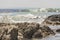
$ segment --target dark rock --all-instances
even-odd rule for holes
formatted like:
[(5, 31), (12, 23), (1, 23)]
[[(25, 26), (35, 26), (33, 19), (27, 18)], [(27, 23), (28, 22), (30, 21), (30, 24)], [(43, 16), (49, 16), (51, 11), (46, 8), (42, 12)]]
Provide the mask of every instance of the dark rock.
[(36, 25), (28, 25), (24, 31), (24, 34), (23, 34), (25, 38), (31, 39), (33, 34), (39, 29), (39, 24), (34, 24)]
[(54, 15), (48, 16), (43, 23), (46, 24), (56, 25), (60, 25), (60, 14), (56, 14)]
[(35, 32), (33, 36), (32, 37), (32, 38), (36, 38), (39, 39), (43, 38), (43, 36), (41, 32), (41, 30), (37, 30), (39, 31)]
[(10, 33), (10, 40), (18, 40), (18, 29), (17, 28), (13, 28)]
[(55, 34), (48, 26), (44, 26), (42, 27), (35, 32), (33, 36), (33, 38), (41, 38), (39, 39), (46, 37), (50, 35), (55, 35)]
[(57, 29), (56, 32), (60, 33), (60, 29)]

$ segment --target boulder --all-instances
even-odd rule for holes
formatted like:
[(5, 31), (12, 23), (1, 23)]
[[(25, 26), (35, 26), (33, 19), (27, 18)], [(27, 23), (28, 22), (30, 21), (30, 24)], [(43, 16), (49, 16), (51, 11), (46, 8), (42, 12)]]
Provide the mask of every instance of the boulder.
[(28, 24), (24, 31), (23, 34), (24, 32), (23, 36), (26, 38), (31, 39), (33, 34), (38, 30), (40, 25), (38, 24), (33, 24), (35, 25), (31, 24), (29, 26)]
[(52, 25), (60, 25), (60, 14), (57, 14), (49, 16), (42, 22), (47, 25), (47, 24)]
[(44, 26), (40, 28), (34, 33), (33, 38), (36, 38), (40, 39), (46, 37), (50, 35), (54, 35), (56, 34), (52, 31), (54, 30), (51, 30), (48, 26)]

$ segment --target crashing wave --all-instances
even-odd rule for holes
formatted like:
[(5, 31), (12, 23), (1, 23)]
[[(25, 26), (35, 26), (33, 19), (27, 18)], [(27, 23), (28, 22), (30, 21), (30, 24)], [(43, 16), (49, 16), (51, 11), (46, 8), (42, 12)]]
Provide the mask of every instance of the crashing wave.
[(36, 22), (41, 24), (45, 19), (46, 17), (46, 15), (42, 16), (36, 16), (30, 13), (29, 14), (21, 15), (17, 15), (13, 16), (7, 15), (1, 16), (0, 20), (1, 18), (0, 23), (15, 23), (28, 22)]

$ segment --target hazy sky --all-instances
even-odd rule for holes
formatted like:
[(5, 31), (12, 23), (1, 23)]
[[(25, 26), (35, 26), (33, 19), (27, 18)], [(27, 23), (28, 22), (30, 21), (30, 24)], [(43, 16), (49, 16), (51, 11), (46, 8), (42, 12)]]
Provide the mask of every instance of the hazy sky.
[(55, 8), (59, 8), (60, 6), (60, 0), (0, 0), (0, 8), (45, 8), (49, 7), (50, 9), (50, 7)]

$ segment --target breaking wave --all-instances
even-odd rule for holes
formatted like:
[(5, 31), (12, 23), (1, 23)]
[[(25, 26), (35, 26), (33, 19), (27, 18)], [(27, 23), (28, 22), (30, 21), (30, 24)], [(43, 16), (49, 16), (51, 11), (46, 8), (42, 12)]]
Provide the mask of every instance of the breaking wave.
[(22, 22), (36, 22), (40, 23), (45, 20), (43, 19), (47, 16), (45, 15), (44, 17), (40, 16), (36, 16), (32, 14), (28, 13), (30, 14), (22, 15), (17, 15), (13, 16), (7, 15), (1, 16), (0, 19), (1, 19), (0, 22), (5, 22), (3, 23), (7, 22), (5, 23), (9, 22), (10, 24), (11, 22), (15, 23)]

